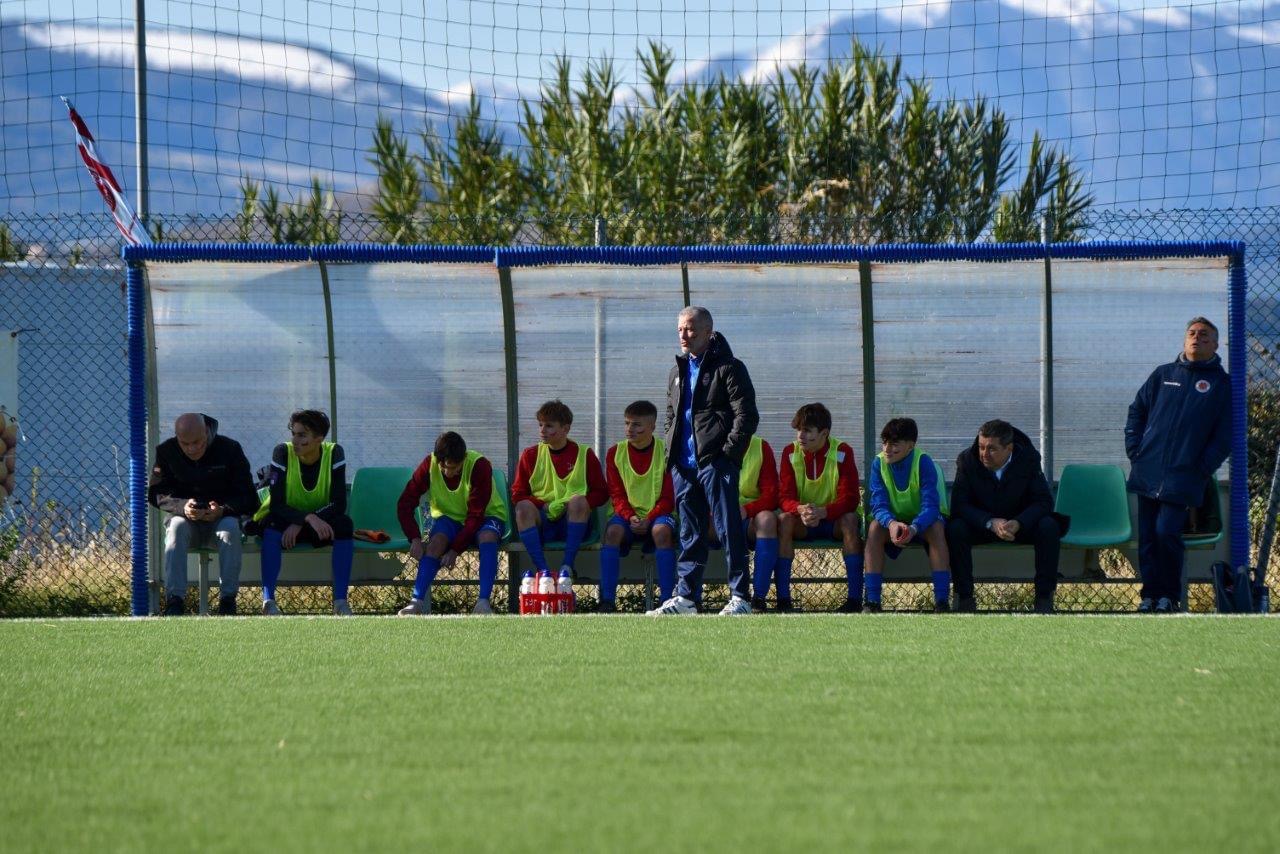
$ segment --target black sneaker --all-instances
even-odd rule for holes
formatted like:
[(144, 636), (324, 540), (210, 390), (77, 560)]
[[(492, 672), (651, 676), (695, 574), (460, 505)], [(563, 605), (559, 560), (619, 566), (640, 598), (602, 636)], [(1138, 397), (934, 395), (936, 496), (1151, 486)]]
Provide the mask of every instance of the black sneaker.
[[(753, 614), (767, 613), (767, 600), (763, 598), (752, 598), (750, 602)], [(781, 605), (781, 599), (778, 604)]]
[(849, 614), (860, 613), (863, 611), (863, 601), (859, 599), (848, 598), (837, 610), (837, 613)]
[(616, 600), (600, 600), (597, 609), (597, 613), (606, 614), (617, 613)]
[(1136, 612), (1140, 614), (1150, 614), (1154, 612), (1154, 601), (1150, 598), (1142, 598), (1137, 607)]
[(883, 609), (882, 602), (878, 601), (867, 601), (865, 607), (866, 611), (869, 613), (881, 613)]
[(1173, 614), (1178, 612), (1178, 604), (1169, 598), (1162, 597), (1157, 602), (1154, 609), (1154, 613), (1159, 614)]
[(935, 602), (934, 609), (934, 613), (947, 613), (951, 612), (951, 607), (948, 600), (944, 600)]
[(1054, 599), (1051, 595), (1046, 597), (1036, 597), (1034, 607), (1034, 613), (1039, 614), (1052, 614), (1054, 611)]
[(778, 598), (776, 610), (779, 613), (791, 613), (796, 612), (791, 598)]
[(171, 595), (167, 597), (164, 612), (164, 616), (181, 616), (185, 614), (185, 603), (183, 597), (175, 595)]
[(233, 616), (237, 614), (237, 601), (235, 595), (226, 595), (219, 598), (218, 614), (224, 616)]
[(958, 597), (956, 603), (954, 611), (958, 613), (976, 613), (976, 598), (971, 595), (966, 597)]

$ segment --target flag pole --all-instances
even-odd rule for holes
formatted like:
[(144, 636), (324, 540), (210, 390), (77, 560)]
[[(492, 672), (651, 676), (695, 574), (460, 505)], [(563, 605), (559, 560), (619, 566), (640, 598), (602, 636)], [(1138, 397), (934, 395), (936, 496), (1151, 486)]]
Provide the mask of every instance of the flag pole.
[(149, 227), (148, 132), (146, 71), (145, 0), (135, 0), (135, 137), (137, 188), (137, 214), (145, 232)]

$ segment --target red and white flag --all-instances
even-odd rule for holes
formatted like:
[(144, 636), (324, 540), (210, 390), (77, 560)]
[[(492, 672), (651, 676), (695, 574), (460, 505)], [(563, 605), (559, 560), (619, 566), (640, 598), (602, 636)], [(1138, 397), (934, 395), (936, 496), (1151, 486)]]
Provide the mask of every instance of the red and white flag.
[(77, 133), (77, 148), (96, 186), (107, 205), (115, 222), (126, 241), (133, 245), (151, 243), (145, 229), (126, 199), (120, 185), (111, 170), (97, 155), (94, 138), (86, 124), (67, 98), (61, 97)]

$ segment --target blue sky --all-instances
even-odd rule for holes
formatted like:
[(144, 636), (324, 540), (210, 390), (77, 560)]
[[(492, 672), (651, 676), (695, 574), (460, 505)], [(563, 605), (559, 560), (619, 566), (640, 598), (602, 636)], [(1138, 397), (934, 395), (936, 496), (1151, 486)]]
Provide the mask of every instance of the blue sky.
[[(351, 0), (345, 3), (269, 0), (236, 4), (182, 0), (148, 0), (147, 17), (149, 24), (232, 33), (312, 45), (373, 62), (409, 83), (436, 91), (461, 90), (467, 85), (529, 88), (544, 74), (554, 54), (565, 52), (579, 60), (608, 53), (620, 61), (624, 80), (632, 77), (630, 62), (638, 47), (655, 37), (675, 51), (677, 61), (697, 63), (708, 58), (766, 48), (787, 37), (821, 26), (833, 17), (865, 8), (904, 9), (910, 16), (947, 7), (948, 0), (612, 0), (431, 0)], [(0, 0), (0, 13), (7, 19), (132, 22), (133, 0)], [(1089, 15), (1117, 10), (1187, 10), (1217, 6), (1257, 6), (1261, 3), (1222, 0), (1010, 0), (1055, 14)]]

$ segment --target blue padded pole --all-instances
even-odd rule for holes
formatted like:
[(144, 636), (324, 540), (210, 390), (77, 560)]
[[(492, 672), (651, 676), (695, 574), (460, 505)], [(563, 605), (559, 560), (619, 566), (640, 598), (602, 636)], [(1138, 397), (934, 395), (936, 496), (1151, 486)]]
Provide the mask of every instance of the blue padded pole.
[(127, 314), (129, 381), (129, 420), (130, 440), (129, 493), (131, 547), (131, 611), (134, 616), (147, 616), (149, 609), (148, 580), (148, 556), (146, 495), (148, 471), (146, 440), (146, 377), (145, 286), (141, 261), (132, 261), (127, 266)]
[(1230, 377), (1232, 389), (1232, 445), (1230, 459), (1230, 513), (1231, 519), (1230, 550), (1233, 567), (1243, 567), (1249, 564), (1247, 414), (1247, 404), (1246, 277), (1243, 244), (1237, 244), (1229, 257), (1229, 289), (1228, 322)]

